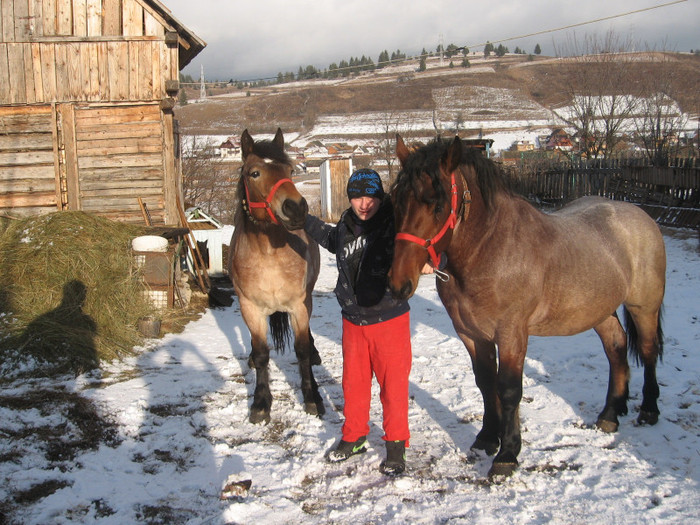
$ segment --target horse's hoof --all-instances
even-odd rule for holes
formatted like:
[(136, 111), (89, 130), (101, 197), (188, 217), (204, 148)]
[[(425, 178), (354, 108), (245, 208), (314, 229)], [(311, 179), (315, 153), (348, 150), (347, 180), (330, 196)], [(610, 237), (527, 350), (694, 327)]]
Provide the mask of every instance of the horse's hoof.
[(252, 409), (250, 413), (249, 419), (250, 423), (255, 424), (263, 423), (268, 424), (271, 420), (269, 411), (265, 410), (260, 410)]
[(487, 455), (491, 456), (497, 453), (499, 448), (499, 441), (494, 442), (485, 440), (477, 437), (471, 447), (472, 450), (483, 450)]
[(305, 411), (307, 414), (316, 416), (319, 415), (319, 411), (317, 405), (314, 403), (305, 403), (304, 406)]
[(655, 425), (658, 421), (659, 414), (654, 412), (640, 411), (637, 421), (638, 425)]
[(596, 423), (596, 427), (600, 430), (606, 433), (616, 433), (620, 425), (616, 422), (600, 419)]
[(494, 462), (491, 467), (488, 473), (489, 479), (497, 476), (502, 476), (506, 477), (510, 476), (514, 473), (518, 466), (518, 462), (516, 461), (514, 462)]

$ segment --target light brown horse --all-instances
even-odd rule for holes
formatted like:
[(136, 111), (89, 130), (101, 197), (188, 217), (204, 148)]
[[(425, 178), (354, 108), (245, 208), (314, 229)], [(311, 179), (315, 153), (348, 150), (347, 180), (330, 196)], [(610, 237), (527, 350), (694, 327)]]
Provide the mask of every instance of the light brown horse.
[(270, 350), (267, 342), (268, 318), (273, 342), (278, 351), (283, 349), (288, 338), (289, 318), (294, 334), (294, 347), (299, 366), (304, 407), (308, 414), (321, 415), (325, 410), (311, 366), (320, 362), (309, 326), (312, 309), (312, 292), (319, 273), (320, 261), (318, 245), (304, 233), (303, 227), (308, 208), (306, 201), (297, 190), (291, 179), (294, 165), (284, 151), (284, 139), (282, 131), (278, 129), (273, 141), (254, 141), (246, 129), (242, 134), (241, 145), (243, 162), (237, 192), (239, 204), (234, 220), (235, 227), (230, 246), (229, 271), (239, 302), (242, 316), (250, 331), (252, 350), (248, 361), (250, 367), (256, 369), (256, 386), (249, 418), (252, 423), (269, 422), (272, 397), (269, 386), (269, 372), (268, 367)]
[(574, 334), (593, 328), (601, 339), (611, 368), (605, 405), (596, 422), (600, 429), (611, 432), (618, 430), (618, 415), (627, 414), (628, 385), (627, 338), (615, 312), (621, 304), (625, 313), (630, 352), (644, 364), (643, 397), (638, 422), (652, 424), (658, 421), (656, 363), (662, 352), (661, 309), (665, 286), (665, 246), (656, 223), (643, 211), (631, 204), (592, 196), (579, 199), (555, 213), (546, 215), (509, 190), (502, 172), (476, 149), (465, 148), (459, 138), (445, 142), (437, 140), (412, 152), (397, 135), (397, 153), (402, 169), (392, 189), (396, 218), (397, 238), (389, 282), (393, 293), (404, 300), (414, 294), (423, 264), (443, 252), (447, 255), (446, 281), (437, 281), (438, 292), (458, 334), (470, 354), (476, 381), (484, 400), (484, 423), (472, 447), (496, 455), (489, 474), (511, 474), (516, 467), (521, 445), (519, 406), (522, 395), (522, 376), (529, 335), (545, 336)]

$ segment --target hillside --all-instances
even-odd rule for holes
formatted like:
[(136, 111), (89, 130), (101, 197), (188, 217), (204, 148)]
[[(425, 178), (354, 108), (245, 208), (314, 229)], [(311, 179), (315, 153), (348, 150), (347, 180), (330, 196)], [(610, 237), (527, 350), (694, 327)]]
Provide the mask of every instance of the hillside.
[(190, 103), (175, 109), (182, 135), (237, 135), (247, 128), (253, 133), (271, 133), (279, 126), (286, 132), (296, 132), (308, 140), (340, 134), (343, 140), (378, 137), (390, 127), (400, 128), (416, 136), (433, 135), (436, 125), (444, 132), (458, 131), (464, 136), (508, 130), (535, 130), (558, 125), (551, 110), (570, 103), (572, 86), (582, 85), (581, 90), (596, 90), (609, 95), (602, 83), (615, 76), (613, 84), (620, 94), (644, 95), (656, 90), (668, 91), (683, 112), (695, 120), (700, 112), (700, 56), (685, 54), (638, 53), (622, 55), (614, 60), (620, 64), (611, 68), (611, 58), (604, 55), (566, 60), (543, 57), (530, 58), (524, 55), (510, 55), (500, 58), (485, 58), (480, 55), (469, 56), (471, 67), (449, 66), (446, 59), (441, 68), (438, 59), (429, 60), (427, 71), (419, 72), (417, 61), (343, 79), (305, 81), (246, 90), (231, 87), (212, 89), (204, 101), (196, 100), (198, 89), (186, 92)]

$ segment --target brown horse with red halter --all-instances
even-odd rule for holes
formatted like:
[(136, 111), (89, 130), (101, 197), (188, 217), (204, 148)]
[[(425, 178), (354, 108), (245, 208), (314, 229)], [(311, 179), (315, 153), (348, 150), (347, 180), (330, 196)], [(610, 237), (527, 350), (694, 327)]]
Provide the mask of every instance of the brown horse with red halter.
[(243, 162), (237, 191), (239, 203), (234, 220), (235, 227), (230, 246), (229, 271), (239, 302), (242, 316), (250, 331), (252, 348), (248, 365), (256, 369), (256, 385), (250, 415), (251, 423), (269, 422), (272, 397), (270, 390), (268, 365), (270, 350), (267, 342), (268, 318), (273, 343), (278, 350), (283, 350), (289, 335), (289, 320), (294, 334), (294, 347), (299, 365), (304, 408), (308, 414), (321, 415), (325, 410), (312, 369), (312, 364), (319, 364), (320, 360), (310, 331), (309, 322), (312, 311), (312, 291), (319, 273), (320, 261), (318, 245), (302, 231), (308, 207), (292, 181), (293, 163), (284, 151), (284, 140), (282, 132), (279, 128), (272, 141), (254, 141), (246, 129), (242, 134), (241, 145)]
[[(472, 447), (496, 455), (490, 474), (510, 474), (517, 466), (521, 444), (519, 405), (522, 395), (522, 377), (529, 336), (571, 335), (593, 328), (601, 339), (610, 367), (609, 384), (604, 407), (598, 417), (597, 426), (604, 431), (617, 431), (619, 416), (627, 413), (629, 370), (626, 347), (644, 366), (644, 386), (638, 424), (654, 424), (658, 421), (656, 362), (662, 352), (661, 309), (665, 286), (665, 250), (662, 236), (655, 222), (644, 212), (632, 204), (595, 197), (584, 197), (547, 216), (509, 190), (505, 177), (491, 160), (485, 159), (477, 149), (464, 148), (459, 137), (450, 142), (437, 140), (412, 152), (397, 135), (397, 154), (402, 168), (391, 191), (396, 213), (397, 242), (388, 281), (393, 294), (404, 299), (413, 295), (424, 263), (444, 252), (447, 256), (446, 274), (449, 278), (437, 282), (438, 293), (460, 338), (470, 355), (477, 385), (484, 399), (483, 425)], [(621, 304), (625, 315), (627, 335), (615, 313)]]

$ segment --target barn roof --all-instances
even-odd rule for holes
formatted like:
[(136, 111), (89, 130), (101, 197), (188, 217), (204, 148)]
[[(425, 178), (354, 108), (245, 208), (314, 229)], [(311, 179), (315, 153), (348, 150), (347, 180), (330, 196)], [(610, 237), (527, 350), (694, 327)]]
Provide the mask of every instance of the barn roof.
[(170, 24), (175, 28), (179, 36), (179, 65), (180, 69), (184, 68), (187, 64), (207, 46), (206, 42), (199, 37), (178, 20), (166, 6), (158, 0), (143, 0), (145, 3), (155, 10)]

